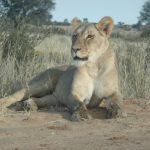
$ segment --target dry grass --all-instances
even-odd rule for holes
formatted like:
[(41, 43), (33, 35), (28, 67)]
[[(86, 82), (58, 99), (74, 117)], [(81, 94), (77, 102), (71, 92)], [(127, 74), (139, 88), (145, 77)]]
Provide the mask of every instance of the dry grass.
[(126, 41), (117, 39), (112, 41), (115, 43), (115, 50), (117, 58), (119, 75), (120, 75), (121, 87), (122, 92), (125, 99), (132, 98), (146, 98), (146, 99), (150, 98), (150, 60), (150, 44), (147, 39), (142, 39), (141, 41), (133, 42)]
[[(17, 63), (16, 62), (16, 58), (11, 56), (4, 60), (0, 59), (0, 71), (1, 69), (0, 76), (0, 96), (3, 97), (13, 92), (21, 86), (25, 86), (28, 81), (34, 76), (40, 72), (50, 67), (58, 65), (66, 64), (70, 64), (71, 60), (70, 53), (71, 40), (70, 36), (64, 35), (50, 35), (35, 46), (35, 56), (31, 59)], [(132, 41), (132, 42), (118, 38), (116, 39), (111, 39), (111, 43), (113, 43), (117, 58), (118, 64), (118, 69), (120, 77), (121, 85), (121, 89), (124, 99), (133, 98), (143, 98), (147, 99), (150, 98), (150, 59), (150, 44), (149, 39), (142, 39), (137, 41)], [(2, 45), (0, 51), (2, 54)], [(4, 42), (1, 40), (1, 44)]]
[[(7, 95), (8, 95), (21, 87), (25, 86), (28, 81), (34, 76), (40, 72), (44, 71), (45, 70), (50, 67), (52, 67), (58, 65), (66, 64), (70, 64), (71, 59), (70, 54), (70, 47), (71, 41), (70, 43), (70, 38), (66, 36), (55, 35), (50, 37), (47, 39), (51, 42), (47, 43), (48, 41), (41, 43), (38, 47), (35, 47), (35, 51), (36, 55), (33, 58), (26, 61), (23, 61), (16, 64), (16, 57), (11, 57), (11, 56), (4, 60), (0, 58), (0, 70), (2, 70), (0, 73), (0, 83), (1, 81), (0, 88), (0, 96), (3, 97)], [(44, 51), (42, 51), (38, 50), (39, 47)]]

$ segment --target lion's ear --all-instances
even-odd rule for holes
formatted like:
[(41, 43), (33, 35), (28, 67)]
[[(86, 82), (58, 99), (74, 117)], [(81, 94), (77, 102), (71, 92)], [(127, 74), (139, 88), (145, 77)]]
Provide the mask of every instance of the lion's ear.
[(108, 16), (107, 16), (105, 17), (104, 17), (100, 20), (98, 24), (96, 24), (97, 29), (103, 31), (104, 32), (106, 36), (110, 36), (111, 33), (114, 25), (114, 22), (112, 18)]
[(76, 29), (80, 24), (81, 26), (82, 21), (76, 17), (72, 19), (71, 24), (74, 29)]

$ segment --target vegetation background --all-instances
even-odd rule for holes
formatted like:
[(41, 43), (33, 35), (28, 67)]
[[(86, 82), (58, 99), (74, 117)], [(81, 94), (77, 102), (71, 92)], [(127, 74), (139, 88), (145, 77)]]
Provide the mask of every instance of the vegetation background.
[[(55, 4), (53, 0), (40, 0), (37, 4), (37, 0), (29, 1), (31, 0), (1, 0), (0, 3), (1, 8), (0, 29), (0, 84), (0, 97), (6, 96), (12, 93), (21, 87), (24, 87), (28, 81), (39, 73), (50, 67), (53, 67), (57, 65), (71, 64), (70, 48), (71, 46), (71, 36), (72, 30), (69, 23), (65, 18), (64, 22), (51, 22), (52, 16), (50, 12), (55, 8)], [(124, 99), (135, 99), (139, 98), (150, 99), (150, 25), (150, 18), (148, 17), (150, 8), (150, 1), (147, 1), (143, 6), (142, 10), (140, 14), (139, 21), (137, 24), (131, 26), (125, 25), (121, 22), (116, 25), (111, 37), (110, 36), (110, 41), (116, 53), (121, 90), (123, 95)], [(143, 21), (146, 24), (142, 25)], [(87, 21), (87, 19), (83, 19)]]

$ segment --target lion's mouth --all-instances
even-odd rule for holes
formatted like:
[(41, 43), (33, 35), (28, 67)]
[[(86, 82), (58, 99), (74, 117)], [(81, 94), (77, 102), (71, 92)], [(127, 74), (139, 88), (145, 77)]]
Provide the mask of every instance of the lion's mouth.
[(77, 56), (76, 56), (72, 59), (76, 60), (87, 61), (88, 59), (88, 57), (85, 57), (81, 58)]

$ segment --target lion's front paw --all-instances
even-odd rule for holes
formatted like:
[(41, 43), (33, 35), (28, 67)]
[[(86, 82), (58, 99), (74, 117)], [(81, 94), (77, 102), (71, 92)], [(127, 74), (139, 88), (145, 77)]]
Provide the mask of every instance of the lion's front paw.
[(25, 110), (30, 111), (37, 111), (38, 110), (38, 106), (37, 105), (34, 101), (34, 98), (31, 98), (25, 101), (23, 101), (23, 105)]
[(117, 113), (117, 117), (123, 118), (127, 117), (127, 113), (124, 111), (120, 109), (119, 109)]
[(106, 115), (106, 119), (110, 119), (118, 117), (117, 116), (117, 110), (109, 109), (107, 109)]
[(107, 109), (106, 117), (107, 119), (116, 118), (120, 118), (127, 117), (126, 111), (125, 113), (123, 110), (122, 110), (118, 108), (110, 108), (112, 109)]
[(75, 121), (79, 122), (80, 121), (90, 120), (93, 118), (88, 114), (87, 110), (84, 109), (86, 108), (80, 107), (78, 110), (74, 111), (71, 117), (72, 122), (73, 121)]

